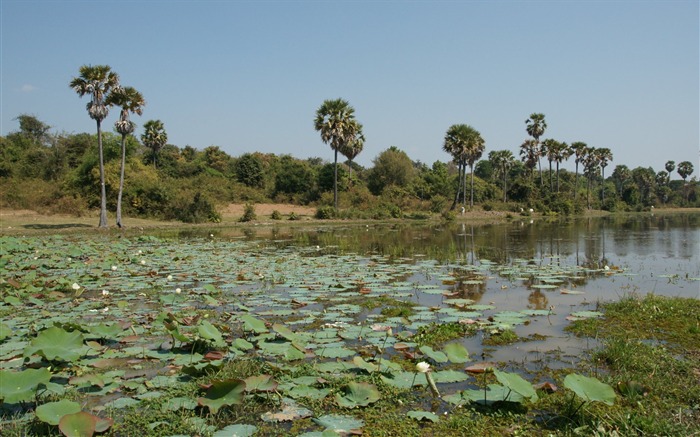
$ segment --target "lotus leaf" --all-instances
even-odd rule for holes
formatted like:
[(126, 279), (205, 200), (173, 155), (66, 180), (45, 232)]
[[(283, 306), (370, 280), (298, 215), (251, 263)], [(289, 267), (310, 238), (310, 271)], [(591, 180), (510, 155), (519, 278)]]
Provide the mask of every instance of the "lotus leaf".
[(338, 393), (335, 397), (336, 401), (340, 407), (353, 408), (360, 406), (366, 406), (379, 400), (380, 398), (380, 394), (375, 385), (369, 383), (359, 382), (350, 382), (345, 388), (343, 393)]
[(588, 377), (577, 374), (568, 374), (564, 380), (564, 386), (574, 392), (579, 397), (588, 402), (602, 402), (608, 405), (613, 405), (616, 397), (615, 392), (612, 387), (604, 383), (593, 377)]
[(49, 383), (51, 376), (51, 372), (44, 368), (39, 369), (28, 369), (18, 372), (0, 370), (0, 398), (6, 403), (13, 403), (30, 401), (34, 398), (39, 385), (45, 385)]
[(397, 373), (392, 373), (389, 377), (382, 375), (381, 380), (385, 383), (394, 387), (405, 389), (409, 389), (414, 386), (426, 386), (427, 382), (425, 378), (417, 378), (417, 374), (413, 372), (395, 372)]
[(116, 323), (108, 324), (102, 323), (97, 325), (91, 326), (88, 327), (89, 333), (90, 334), (85, 337), (89, 338), (110, 339), (118, 337), (123, 331), (120, 325)]
[(312, 419), (315, 423), (328, 429), (340, 433), (350, 433), (354, 431), (359, 431), (364, 425), (364, 421), (355, 418), (351, 416), (337, 415), (333, 414), (331, 415), (325, 415), (321, 417)]
[(64, 415), (60, 420), (58, 425), (61, 432), (67, 437), (91, 437), (96, 432), (103, 432), (110, 428), (112, 424), (112, 419), (103, 419), (86, 412), (79, 412), (77, 413)]
[(466, 373), (453, 370), (441, 370), (433, 373), (434, 379), (436, 383), (451, 383), (465, 381), (470, 377)]
[(470, 400), (477, 403), (489, 405), (495, 402), (500, 402), (505, 401), (518, 403), (522, 401), (523, 397), (518, 393), (513, 391), (507, 387), (496, 384), (489, 384), (486, 390), (465, 390), (461, 393), (462, 398)]
[(439, 416), (431, 412), (423, 411), (408, 411), (407, 416), (415, 420), (419, 421), (424, 420), (428, 420), (435, 423), (439, 420)]
[(243, 323), (243, 329), (248, 332), (252, 332), (260, 334), (268, 332), (265, 322), (252, 316), (247, 314), (240, 315), (240, 319)]
[(69, 332), (57, 327), (52, 327), (41, 331), (38, 335), (25, 350), (25, 356), (30, 356), (36, 353), (48, 360), (58, 360), (70, 362), (79, 359), (82, 355), (84, 337), (81, 332), (75, 331)]
[(198, 405), (207, 407), (215, 415), (221, 407), (239, 404), (243, 401), (245, 386), (245, 381), (237, 379), (230, 379), (226, 380), (214, 380), (203, 397), (198, 398)]
[(458, 343), (450, 343), (444, 346), (444, 351), (447, 356), (448, 360), (453, 363), (466, 363), (469, 359), (468, 351), (462, 344)]
[(225, 343), (221, 333), (216, 327), (207, 320), (203, 320), (198, 327), (198, 332), (201, 338), (210, 341), (216, 345), (224, 345)]
[(537, 394), (531, 383), (522, 378), (517, 374), (504, 372), (494, 368), (493, 372), (499, 382), (504, 386), (530, 400), (534, 402), (538, 399)]
[(0, 341), (1, 341), (10, 336), (12, 332), (11, 328), (8, 325), (4, 323), (0, 323)]
[(56, 426), (59, 425), (59, 422), (62, 417), (68, 414), (73, 414), (81, 411), (80, 405), (76, 402), (65, 399), (57, 402), (51, 402), (41, 405), (36, 408), (36, 412), (37, 418), (43, 422)]
[(245, 391), (250, 393), (251, 392), (271, 392), (276, 390), (278, 386), (278, 382), (272, 379), (272, 376), (268, 375), (258, 375), (249, 377), (244, 380), (245, 384)]
[(230, 425), (214, 433), (212, 437), (249, 437), (255, 434), (257, 427), (252, 425), (240, 424), (236, 424), (234, 425)]
[(448, 361), (448, 357), (445, 353), (438, 351), (434, 351), (432, 347), (428, 346), (422, 346), (418, 349), (424, 354), (435, 361), (437, 363), (444, 363)]

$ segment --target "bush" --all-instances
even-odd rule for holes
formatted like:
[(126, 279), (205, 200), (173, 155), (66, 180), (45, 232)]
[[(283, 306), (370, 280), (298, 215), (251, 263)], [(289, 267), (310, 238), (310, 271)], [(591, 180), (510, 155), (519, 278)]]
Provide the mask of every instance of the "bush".
[(456, 216), (454, 212), (450, 210), (444, 210), (441, 214), (442, 221), (443, 220), (447, 222), (453, 222), (456, 218)]
[(331, 219), (336, 218), (337, 213), (336, 209), (332, 206), (321, 206), (316, 210), (315, 217), (318, 219)]
[(289, 216), (288, 220), (293, 221), (300, 220), (300, 218), (295, 212), (291, 212)]
[(445, 196), (439, 195), (435, 195), (430, 200), (430, 211), (434, 213), (439, 213), (447, 208), (448, 200)]
[(485, 211), (491, 211), (494, 209), (493, 204), (489, 202), (486, 202), (482, 204), (482, 209)]
[(281, 213), (277, 210), (273, 210), (272, 214), (271, 215), (271, 219), (274, 220), (281, 220), (282, 218), (282, 217)]
[(213, 203), (199, 192), (197, 192), (190, 203), (183, 208), (179, 208), (175, 205), (174, 207), (176, 208), (174, 213), (176, 218), (186, 223), (200, 223), (208, 221), (213, 222), (221, 222), (221, 217)]
[(241, 222), (248, 222), (253, 221), (257, 219), (257, 216), (255, 212), (255, 207), (254, 205), (250, 203), (246, 203), (244, 208), (244, 212), (243, 216), (238, 220)]

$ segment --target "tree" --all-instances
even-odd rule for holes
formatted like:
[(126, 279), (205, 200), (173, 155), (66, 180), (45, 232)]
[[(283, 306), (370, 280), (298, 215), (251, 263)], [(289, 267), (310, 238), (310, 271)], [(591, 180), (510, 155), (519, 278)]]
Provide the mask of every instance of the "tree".
[(536, 167), (539, 157), (536, 140), (528, 139), (523, 142), (520, 147), (520, 155), (524, 165), (528, 170), (530, 174), (530, 179), (532, 179), (534, 172), (534, 168)]
[(99, 227), (107, 227), (107, 214), (103, 148), (102, 141), (101, 122), (107, 117), (109, 110), (108, 105), (104, 104), (106, 99), (111, 90), (119, 86), (119, 78), (116, 72), (111, 71), (111, 67), (104, 65), (91, 66), (89, 65), (84, 65), (79, 68), (80, 76), (72, 79), (69, 86), (82, 98), (85, 94), (90, 95), (91, 99), (86, 106), (90, 118), (96, 121), (98, 146), (101, 198)]
[(241, 156), (235, 163), (234, 168), (237, 180), (245, 185), (249, 187), (255, 187), (259, 188), (263, 186), (264, 178), (263, 164), (261, 159), (257, 155), (246, 153)]
[(354, 158), (362, 152), (364, 144), (365, 139), (362, 130), (362, 126), (358, 122), (354, 122), (359, 126), (354, 127), (358, 132), (358, 133), (352, 142), (342, 145), (338, 151), (347, 158), (350, 171), (352, 171), (352, 166)]
[[(443, 149), (452, 155), (454, 160), (458, 165), (461, 170), (461, 175), (460, 179), (464, 195), (463, 200), (466, 205), (466, 166), (470, 166), (471, 178), (470, 208), (473, 207), (473, 167), (475, 162), (482, 156), (485, 146), (484, 140), (479, 132), (471, 126), (464, 124), (455, 124), (450, 127), (446, 133), (444, 142)], [(458, 187), (457, 194), (453, 208), (456, 204), (460, 189)]]
[(611, 150), (607, 148), (596, 148), (594, 154), (596, 158), (601, 169), (602, 184), (602, 188), (601, 192), (602, 196), (602, 202), (606, 201), (605, 200), (605, 181), (604, 170), (608, 163), (608, 162), (613, 160), (613, 156)]
[(515, 158), (510, 150), (500, 150), (498, 151), (491, 151), (488, 156), (490, 161), (492, 161), (494, 167), (503, 179), (503, 199), (504, 203), (507, 202), (507, 178), (509, 170), (513, 166)]
[[(544, 114), (540, 113), (532, 113), (529, 118), (525, 121), (527, 133), (534, 139), (535, 143), (534, 149), (537, 151), (537, 163), (540, 164), (540, 158), (543, 154), (539, 144), (539, 139), (544, 133), (547, 127)], [(540, 178), (540, 184), (542, 187), (543, 183), (541, 169), (539, 166)]]
[(618, 190), (618, 194), (620, 198), (622, 198), (624, 185), (631, 177), (631, 173), (629, 169), (626, 165), (617, 165), (615, 168), (611, 177), (613, 180)]
[(578, 176), (579, 164), (582, 164), (584, 160), (589, 149), (586, 143), (582, 142), (573, 142), (570, 148), (573, 153), (575, 157), (575, 174), (574, 193), (575, 199), (577, 198), (578, 188)]
[(388, 186), (395, 186), (405, 188), (412, 182), (416, 174), (416, 170), (411, 160), (405, 152), (394, 146), (393, 145), (379, 154), (373, 161), (373, 166), (368, 175), (368, 187), (373, 194), (380, 195)]
[(38, 119), (35, 115), (22, 114), (15, 118), (19, 121), (20, 133), (28, 137), (38, 144), (43, 144), (47, 141), (51, 127)]
[(144, 145), (152, 150), (153, 156), (153, 161), (154, 169), (156, 166), (156, 158), (159, 151), (167, 142), (167, 135), (163, 123), (159, 120), (149, 120), (144, 125), (144, 132), (141, 136), (141, 139)]
[(122, 199), (125, 174), (126, 156), (126, 137), (134, 132), (136, 126), (129, 118), (130, 113), (142, 114), (142, 107), (146, 104), (143, 96), (134, 87), (122, 87), (120, 86), (113, 89), (106, 99), (106, 104), (110, 106), (116, 106), (121, 107), (120, 115), (119, 119), (115, 122), (115, 130), (121, 134), (121, 155), (120, 178), (116, 214), (116, 224), (120, 229), (122, 226)]
[(591, 207), (590, 196), (592, 181), (595, 176), (597, 176), (597, 172), (599, 165), (599, 161), (596, 156), (595, 148), (588, 148), (585, 155), (583, 159), (584, 173), (587, 177), (587, 208), (590, 209)]
[(669, 175), (669, 179), (671, 174), (675, 169), (676, 167), (675, 165), (675, 161), (671, 160), (670, 160), (665, 163), (665, 168)]
[[(351, 156), (353, 151), (357, 150), (358, 154), (364, 141), (362, 133), (362, 125), (354, 119), (354, 108), (346, 101), (340, 98), (333, 100), (325, 100), (317, 110), (314, 124), (315, 130), (320, 132), (321, 138), (324, 143), (329, 144), (334, 152), (334, 206), (337, 211), (338, 205), (337, 180), (337, 170), (338, 152), (348, 152)], [(358, 143), (361, 147), (358, 149)]]
[(559, 192), (559, 166), (561, 162), (569, 157), (571, 153), (566, 143), (557, 141), (553, 139), (545, 139), (542, 144), (542, 148), (546, 155), (549, 162), (550, 188), (550, 192), (554, 190), (552, 178), (552, 162), (556, 162), (556, 170), (557, 192)]
[(680, 175), (682, 179), (686, 182), (687, 177), (691, 175), (693, 173), (694, 169), (693, 165), (691, 162), (687, 161), (683, 161), (678, 164), (677, 169), (678, 174)]

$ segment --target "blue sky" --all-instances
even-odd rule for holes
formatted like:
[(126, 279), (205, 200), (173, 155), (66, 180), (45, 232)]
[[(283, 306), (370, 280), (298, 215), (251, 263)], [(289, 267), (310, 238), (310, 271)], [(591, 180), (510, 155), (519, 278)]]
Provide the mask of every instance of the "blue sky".
[[(120, 75), (122, 83), (139, 89), (147, 101), (143, 116), (132, 118), (140, 128), (149, 119), (163, 120), (171, 144), (201, 149), (214, 144), (233, 156), (254, 151), (291, 155), (301, 158), (317, 156), (332, 161), (332, 153), (313, 128), (313, 115), (324, 99), (343, 97), (350, 102), (363, 126), (367, 143), (356, 161), (368, 167), (381, 151), (396, 145), (413, 159), (429, 163), (451, 159), (442, 149), (444, 134), (451, 124), (466, 123), (480, 131), (486, 142), (486, 151), (508, 149), (518, 156), (519, 145), (526, 139), (525, 121), (532, 112), (544, 112), (549, 127), (543, 137), (610, 148), (615, 156), (609, 171), (616, 165), (650, 166), (659, 171), (667, 160), (688, 160), (697, 166), (700, 143), (699, 65), (700, 13), (699, 1), (344, 1), (63, 1), (1, 0), (1, 135), (18, 130), (17, 115), (31, 113), (60, 132), (94, 132), (95, 126), (85, 110), (86, 98), (81, 99), (67, 86), (82, 64), (108, 64)], [(104, 125), (109, 130), (119, 113), (113, 109)]]

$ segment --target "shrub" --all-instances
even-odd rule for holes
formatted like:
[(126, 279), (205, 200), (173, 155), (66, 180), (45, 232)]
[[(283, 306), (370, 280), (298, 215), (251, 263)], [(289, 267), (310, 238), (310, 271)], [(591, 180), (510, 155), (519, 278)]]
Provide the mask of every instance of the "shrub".
[(486, 202), (482, 204), (482, 209), (485, 211), (492, 211), (494, 207), (493, 208), (493, 204), (489, 202)]
[(274, 220), (281, 220), (282, 218), (282, 217), (281, 213), (277, 210), (273, 210), (272, 214), (271, 215), (271, 219)]
[(244, 212), (243, 216), (238, 220), (241, 222), (248, 222), (256, 220), (257, 218), (255, 211), (255, 207), (254, 205), (250, 203), (246, 203), (244, 208)]
[(288, 219), (289, 220), (293, 221), (300, 220), (300, 218), (295, 212), (291, 212)]
[(456, 218), (456, 216), (454, 212), (450, 210), (444, 210), (441, 214), (442, 221), (443, 220), (447, 222), (451, 222), (455, 220)]
[(448, 203), (448, 199), (444, 196), (440, 195), (435, 195), (430, 200), (430, 211), (434, 213), (439, 213), (446, 208)]
[(332, 206), (321, 206), (316, 210), (315, 217), (318, 219), (332, 219), (336, 217), (337, 213), (336, 209)]
[(221, 217), (213, 203), (199, 192), (197, 192), (190, 203), (186, 204), (184, 208), (179, 208), (174, 204), (175, 209), (174, 214), (176, 218), (186, 223), (200, 223), (208, 221), (213, 222), (220, 222)]

